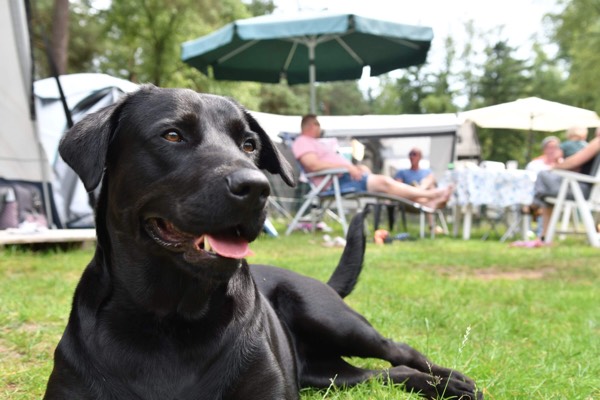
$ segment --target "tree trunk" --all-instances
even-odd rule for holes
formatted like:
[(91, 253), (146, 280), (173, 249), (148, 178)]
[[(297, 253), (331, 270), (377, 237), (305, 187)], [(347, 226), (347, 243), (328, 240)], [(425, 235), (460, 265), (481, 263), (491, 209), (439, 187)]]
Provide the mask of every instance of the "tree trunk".
[(68, 53), (69, 31), (69, 0), (54, 0), (54, 7), (52, 23), (52, 54), (57, 70), (58, 74), (66, 74), (68, 69)]

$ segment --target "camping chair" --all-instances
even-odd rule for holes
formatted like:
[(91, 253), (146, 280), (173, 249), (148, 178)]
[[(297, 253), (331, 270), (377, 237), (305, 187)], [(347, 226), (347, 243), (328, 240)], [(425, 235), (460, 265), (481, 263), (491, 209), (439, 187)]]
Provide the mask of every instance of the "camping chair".
[[(380, 209), (384, 207), (388, 208), (388, 213), (390, 229), (392, 231), (395, 219), (393, 213), (397, 210), (401, 215), (403, 227), (406, 232), (407, 228), (407, 221), (406, 214), (419, 214), (419, 234), (420, 238), (424, 238), (426, 233), (427, 219), (427, 215), (432, 215), (438, 219), (444, 234), (449, 234), (448, 228), (444, 214), (441, 209), (434, 209), (401, 197), (378, 192), (365, 192), (363, 193), (350, 193), (344, 198), (352, 199), (356, 199), (362, 202), (375, 207), (374, 216), (375, 220), (374, 225), (376, 230), (378, 226)], [(434, 239), (435, 235), (436, 224), (430, 225), (430, 237)], [(434, 217), (431, 221), (435, 221)]]
[[(420, 220), (420, 237), (425, 238), (426, 214), (436, 214), (442, 223), (444, 232), (448, 231), (442, 211), (426, 207), (401, 197), (375, 192), (357, 192), (353, 190), (341, 192), (338, 176), (348, 171), (344, 169), (330, 169), (311, 173), (304, 173), (303, 175), (310, 185), (310, 190), (287, 230), (285, 235), (288, 235), (297, 228), (301, 220), (307, 216), (308, 212), (317, 211), (312, 213), (312, 226), (314, 227), (320, 218), (327, 212), (342, 225), (343, 231), (347, 233), (348, 226), (346, 218), (346, 211), (344, 207), (344, 200), (352, 200), (360, 203), (371, 204), (377, 206), (388, 205), (397, 207), (402, 216), (403, 223), (406, 229), (406, 212), (418, 213)], [(323, 177), (322, 181), (316, 186), (312, 180), (316, 177)], [(331, 213), (330, 207), (334, 202), (336, 207), (336, 214)], [(435, 230), (431, 228), (431, 237), (435, 236)], [(374, 225), (378, 225), (377, 217)]]
[[(551, 243), (555, 233), (579, 233), (576, 231), (567, 231), (570, 216), (578, 216), (581, 220), (584, 226), (587, 237), (590, 244), (595, 247), (600, 247), (600, 233), (598, 233), (595, 220), (593, 214), (600, 212), (600, 155), (597, 155), (593, 161), (592, 167), (590, 171), (593, 175), (588, 175), (565, 170), (554, 170), (552, 171), (563, 178), (557, 197), (548, 197), (543, 199), (555, 205), (553, 210), (546, 233), (545, 240), (546, 243)], [(581, 181), (592, 185), (589, 196), (585, 198), (579, 184)], [(561, 226), (561, 230), (557, 231), (558, 218), (563, 215)]]
[[(293, 230), (297, 228), (301, 220), (306, 217), (307, 213), (311, 214), (312, 227), (314, 228), (318, 221), (322, 219), (322, 214), (327, 212), (332, 201), (336, 202), (337, 214), (329, 213), (333, 218), (339, 222), (342, 226), (344, 233), (346, 233), (348, 226), (345, 215), (342, 199), (342, 194), (340, 189), (338, 175), (345, 172), (345, 169), (331, 169), (312, 173), (307, 173), (301, 172), (300, 180), (309, 184), (310, 188), (309, 192), (304, 197), (305, 199), (287, 229), (286, 235), (289, 235)], [(317, 186), (311, 181), (316, 177), (323, 177), (323, 179)], [(318, 218), (315, 211), (321, 214)], [(326, 188), (331, 184), (333, 188)]]

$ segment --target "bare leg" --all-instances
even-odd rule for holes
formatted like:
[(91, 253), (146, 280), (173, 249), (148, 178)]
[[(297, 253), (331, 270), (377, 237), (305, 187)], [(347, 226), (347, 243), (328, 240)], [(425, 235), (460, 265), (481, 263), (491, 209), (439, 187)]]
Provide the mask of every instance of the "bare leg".
[(439, 189), (437, 188), (426, 189), (406, 184), (395, 180), (388, 176), (372, 174), (368, 176), (367, 187), (369, 191), (385, 193), (405, 198), (422, 203), (432, 202), (436, 204), (447, 200), (450, 194), (448, 188)]
[(552, 206), (546, 205), (542, 207), (542, 225), (541, 238), (545, 238), (549, 222), (552, 214), (553, 208)]

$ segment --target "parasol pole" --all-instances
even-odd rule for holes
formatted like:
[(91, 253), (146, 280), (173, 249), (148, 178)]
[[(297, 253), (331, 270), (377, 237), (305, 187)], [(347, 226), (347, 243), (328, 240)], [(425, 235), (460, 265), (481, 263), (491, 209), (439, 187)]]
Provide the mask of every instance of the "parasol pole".
[(316, 79), (315, 53), (316, 41), (310, 40), (307, 44), (309, 55), (309, 78), (310, 100), (310, 113), (316, 114), (316, 89), (315, 85)]
[(533, 144), (533, 126), (534, 114), (530, 112), (530, 125), (528, 137), (527, 151), (526, 156), (526, 160), (527, 164), (531, 160), (531, 156)]

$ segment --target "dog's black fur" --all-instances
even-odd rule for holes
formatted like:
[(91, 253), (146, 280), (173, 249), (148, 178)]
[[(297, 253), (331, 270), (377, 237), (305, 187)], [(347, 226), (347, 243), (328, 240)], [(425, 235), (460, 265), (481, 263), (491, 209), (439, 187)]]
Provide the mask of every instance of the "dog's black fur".
[[(365, 319), (342, 302), (342, 297), (351, 291), (361, 269), (365, 243), (361, 214), (352, 221), (345, 251), (328, 285), (286, 270), (262, 265), (249, 266), (243, 258), (246, 244), (256, 239), (263, 225), (270, 184), (259, 168), (278, 175), (292, 186), (292, 170), (256, 121), (233, 100), (180, 89), (161, 89), (147, 85), (116, 104), (85, 118), (66, 134), (60, 145), (60, 154), (79, 175), (89, 191), (102, 183), (96, 214), (98, 240), (95, 255), (84, 272), (75, 294), (68, 324), (55, 353), (55, 363), (46, 391), (45, 399), (242, 399), (247, 400), (298, 399), (301, 386), (328, 387), (334, 378), (337, 385), (352, 385), (380, 375), (431, 398), (443, 393), (464, 399), (477, 397), (474, 382), (458, 372), (432, 364), (423, 355), (408, 346), (383, 338)], [(368, 370), (351, 366), (341, 356), (376, 357), (391, 362), (390, 370)], [(212, 240), (215, 253), (204, 247), (200, 237)]]

